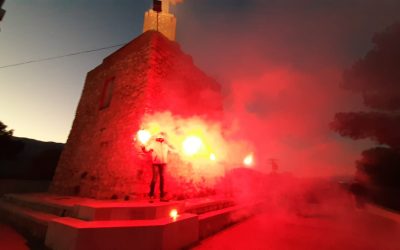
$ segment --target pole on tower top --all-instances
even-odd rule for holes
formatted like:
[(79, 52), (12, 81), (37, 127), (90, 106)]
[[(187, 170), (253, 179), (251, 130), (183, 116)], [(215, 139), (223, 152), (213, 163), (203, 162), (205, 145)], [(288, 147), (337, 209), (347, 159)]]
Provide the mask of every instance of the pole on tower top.
[(153, 0), (153, 10), (158, 13), (162, 12), (162, 1), (160, 0)]

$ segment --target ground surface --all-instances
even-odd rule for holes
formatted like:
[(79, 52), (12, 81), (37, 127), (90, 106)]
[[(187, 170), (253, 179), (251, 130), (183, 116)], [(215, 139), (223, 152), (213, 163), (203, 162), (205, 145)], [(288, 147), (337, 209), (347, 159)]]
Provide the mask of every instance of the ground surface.
[(0, 249), (9, 250), (25, 250), (29, 249), (24, 238), (21, 236), (14, 230), (6, 225), (0, 224)]
[(241, 223), (227, 229), (205, 240), (195, 247), (194, 250), (225, 249), (259, 249), (282, 250), (288, 249), (309, 250), (315, 249), (366, 250), (377, 250), (400, 249), (400, 226), (395, 222), (364, 211), (359, 211), (352, 209), (345, 209), (333, 213), (319, 214), (310, 213), (307, 215), (299, 216), (294, 213), (263, 213)]
[[(350, 206), (342, 209), (330, 210), (308, 209), (300, 211), (282, 212), (264, 212), (247, 220), (233, 226), (209, 238), (202, 241), (198, 246), (194, 247), (195, 250), (216, 249), (244, 249), (248, 250), (259, 249), (282, 250), (288, 249), (309, 250), (317, 249), (364, 250), (400, 250), (400, 224), (380, 216), (361, 210), (356, 210)], [(14, 230), (4, 225), (0, 224), (0, 249), (11, 250), (21, 250), (30, 249), (27, 244), (25, 239)], [(31, 249), (42, 249), (36, 246)]]

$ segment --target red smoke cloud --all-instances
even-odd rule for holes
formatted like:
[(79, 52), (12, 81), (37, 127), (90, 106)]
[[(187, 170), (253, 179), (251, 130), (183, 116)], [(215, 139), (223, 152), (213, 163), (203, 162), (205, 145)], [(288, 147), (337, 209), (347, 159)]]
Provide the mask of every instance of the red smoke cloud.
[[(284, 68), (266, 70), (262, 76), (238, 79), (232, 83), (228, 102), (226, 106), (228, 123), (236, 123), (238, 128), (235, 132), (238, 137), (243, 137), (255, 144), (259, 166), (269, 171), (269, 159), (277, 159), (282, 170), (293, 171), (306, 175), (323, 175), (337, 173), (346, 173), (345, 169), (341, 168), (344, 161), (352, 162), (355, 158), (355, 152), (346, 152), (342, 150), (342, 146), (331, 133), (328, 125), (337, 104), (337, 97), (342, 95), (341, 90), (334, 88), (334, 84), (322, 84), (324, 76), (333, 74), (329, 72), (324, 72), (319, 75), (312, 75), (292, 69)], [(341, 159), (337, 159), (337, 155), (341, 155)]]
[(338, 110), (360, 110), (362, 106), (361, 98), (345, 91), (340, 87), (343, 71), (348, 65), (367, 51), (370, 45), (370, 39), (375, 31), (390, 24), (397, 17), (396, 10), (400, 10), (400, 4), (387, 1), (378, 5), (372, 1), (367, 1), (362, 5), (351, 5), (344, 1), (336, 1), (330, 4), (315, 3), (315, 7), (297, 1), (282, 1), (275, 3), (254, 0), (239, 4), (226, 1), (213, 2), (213, 9), (211, 1), (187, 2), (178, 9), (178, 38), (185, 51), (193, 55), (195, 62), (208, 73), (222, 83), (225, 93), (225, 107), (227, 127), (234, 127), (233, 135), (253, 142), (256, 147), (255, 157), (259, 168), (269, 172), (269, 158), (276, 158), (281, 171), (292, 171), (301, 175), (316, 175), (349, 174), (354, 173), (354, 163), (362, 149), (367, 148), (368, 141), (354, 142), (341, 138), (330, 131), (329, 124)]

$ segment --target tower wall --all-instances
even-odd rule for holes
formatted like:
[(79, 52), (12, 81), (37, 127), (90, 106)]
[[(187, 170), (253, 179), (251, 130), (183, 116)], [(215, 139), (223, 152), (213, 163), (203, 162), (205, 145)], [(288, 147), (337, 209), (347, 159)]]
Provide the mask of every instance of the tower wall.
[(202, 116), (206, 119), (219, 119), (222, 114), (222, 104), (219, 85), (194, 66), (191, 57), (182, 53), (178, 44), (170, 41), (158, 32), (149, 31), (105, 59), (101, 65), (88, 73), (71, 131), (66, 145), (60, 159), (51, 187), (51, 192), (59, 194), (73, 195), (103, 199), (129, 197), (138, 197), (146, 195), (150, 178), (150, 170), (149, 163), (134, 144), (133, 139), (141, 125), (141, 120), (144, 114), (166, 111), (185, 117), (194, 116)]

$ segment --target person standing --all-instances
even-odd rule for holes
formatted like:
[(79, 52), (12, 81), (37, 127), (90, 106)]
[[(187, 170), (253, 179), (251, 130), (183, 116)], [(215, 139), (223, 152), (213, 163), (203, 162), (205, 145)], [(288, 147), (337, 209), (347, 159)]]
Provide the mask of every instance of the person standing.
[(167, 166), (168, 160), (168, 155), (170, 151), (173, 151), (173, 147), (170, 145), (166, 139), (166, 135), (163, 131), (154, 137), (149, 143), (146, 147), (142, 147), (143, 151), (151, 154), (152, 168), (152, 179), (150, 185), (150, 190), (149, 194), (150, 202), (154, 202), (155, 186), (159, 177), (160, 201), (164, 202), (168, 202), (168, 200), (165, 196), (164, 183), (165, 185), (165, 170)]

